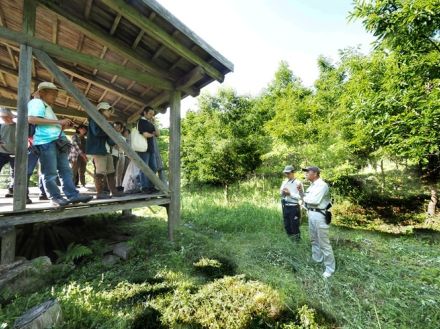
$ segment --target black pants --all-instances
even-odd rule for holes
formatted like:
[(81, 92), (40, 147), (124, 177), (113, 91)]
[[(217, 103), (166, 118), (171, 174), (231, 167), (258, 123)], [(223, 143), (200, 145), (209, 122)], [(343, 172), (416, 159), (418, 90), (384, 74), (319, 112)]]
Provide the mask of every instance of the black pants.
[(293, 236), (299, 238), (300, 236), (300, 218), (301, 214), (300, 212), (300, 208), (298, 205), (294, 206), (291, 206), (283, 205), (282, 210), (283, 208), (283, 213), (284, 225), (286, 232), (289, 236)]

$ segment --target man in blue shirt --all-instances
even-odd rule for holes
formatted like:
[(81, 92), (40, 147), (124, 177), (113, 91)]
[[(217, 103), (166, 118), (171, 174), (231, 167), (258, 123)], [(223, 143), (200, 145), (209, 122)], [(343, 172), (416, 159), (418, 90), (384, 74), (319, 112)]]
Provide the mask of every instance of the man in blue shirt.
[[(73, 124), (69, 119), (59, 120), (53, 111), (51, 106), (55, 103), (58, 93), (57, 87), (52, 82), (43, 82), (38, 85), (38, 90), (39, 98), (32, 99), (28, 104), (28, 123), (35, 125), (35, 132), (33, 138), (33, 143), (39, 153), (44, 185), (52, 206), (65, 206), (70, 203), (89, 202), (93, 196), (83, 195), (79, 194), (74, 185), (72, 171), (69, 165), (68, 158), (68, 150), (60, 148), (57, 144), (57, 140), (66, 140), (63, 130)], [(61, 179), (63, 191), (67, 199), (63, 197), (56, 183), (57, 175)]]

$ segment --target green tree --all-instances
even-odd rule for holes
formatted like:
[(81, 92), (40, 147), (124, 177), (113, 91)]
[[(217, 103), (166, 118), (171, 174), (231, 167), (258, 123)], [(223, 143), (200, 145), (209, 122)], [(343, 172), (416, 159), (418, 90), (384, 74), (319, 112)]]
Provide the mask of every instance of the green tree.
[[(357, 0), (351, 18), (362, 20), (367, 30), (373, 33), (377, 38), (376, 44), (377, 48), (371, 59), (379, 70), (374, 74), (364, 74), (364, 82), (369, 84), (368, 92), (358, 93), (357, 100), (353, 103), (363, 106), (354, 106), (353, 110), (358, 109), (358, 117), (369, 123), (365, 126), (380, 146), (384, 147), (387, 153), (420, 164), (431, 187), (431, 200), (428, 211), (434, 215), (437, 199), (436, 183), (439, 177), (440, 113), (440, 0), (378, 0), (369, 2)], [(382, 77), (376, 77), (380, 73)]]
[(254, 102), (250, 97), (239, 96), (232, 89), (221, 89), (218, 94), (213, 96), (206, 94), (202, 95), (199, 100), (199, 109), (188, 113), (182, 124), (182, 133), (183, 137), (182, 148), (182, 161), (184, 176), (190, 182), (221, 184), (225, 189), (226, 197), (230, 184), (243, 178), (254, 171), (261, 163), (262, 145), (261, 140), (264, 136), (261, 132), (261, 125), (253, 114)]

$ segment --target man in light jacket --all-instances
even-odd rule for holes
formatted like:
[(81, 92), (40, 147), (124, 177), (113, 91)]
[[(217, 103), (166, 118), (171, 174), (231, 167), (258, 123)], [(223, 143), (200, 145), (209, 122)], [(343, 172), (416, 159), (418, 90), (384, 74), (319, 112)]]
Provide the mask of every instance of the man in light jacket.
[(309, 229), (312, 248), (312, 259), (317, 262), (323, 262), (325, 266), (324, 278), (328, 278), (335, 272), (335, 260), (329, 237), (329, 224), (326, 223), (325, 216), (325, 212), (331, 201), (328, 184), (320, 178), (320, 168), (313, 166), (303, 168), (307, 180), (311, 182), (310, 186), (304, 194), (302, 187), (297, 188), (302, 197), (308, 212)]

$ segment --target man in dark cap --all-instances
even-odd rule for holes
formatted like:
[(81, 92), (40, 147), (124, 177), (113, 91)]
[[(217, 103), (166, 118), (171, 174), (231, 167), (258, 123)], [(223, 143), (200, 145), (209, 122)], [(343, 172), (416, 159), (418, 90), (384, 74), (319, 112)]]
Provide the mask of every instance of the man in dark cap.
[(289, 165), (284, 168), (283, 172), (286, 178), (281, 184), (280, 191), (283, 215), (284, 225), (287, 235), (294, 241), (300, 241), (300, 209), (299, 202), (301, 198), (299, 194), (299, 190), (298, 186), (301, 186), (302, 190), (302, 182), (295, 178), (295, 174), (293, 166)]
[(304, 194), (302, 187), (298, 188), (298, 190), (304, 202), (308, 212), (309, 228), (310, 236), (312, 247), (312, 257), (315, 262), (324, 262), (325, 268), (323, 275), (324, 278), (328, 278), (335, 272), (335, 260), (329, 237), (329, 223), (326, 222), (325, 214), (331, 201), (328, 184), (320, 178), (320, 168), (313, 166), (301, 169), (305, 172), (305, 178), (311, 182), (310, 186)]

